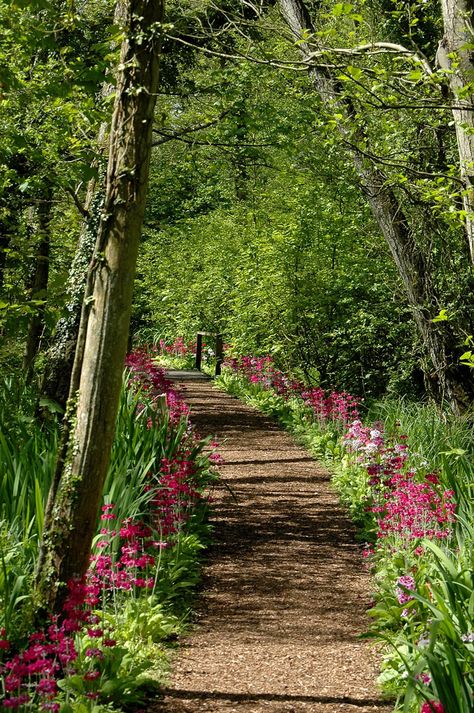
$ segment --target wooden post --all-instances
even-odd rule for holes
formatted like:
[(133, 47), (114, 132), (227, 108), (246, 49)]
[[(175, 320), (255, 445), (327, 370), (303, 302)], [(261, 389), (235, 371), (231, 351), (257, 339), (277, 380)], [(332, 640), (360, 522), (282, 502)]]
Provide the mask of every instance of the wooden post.
[(202, 348), (203, 336), (203, 332), (198, 332), (197, 335), (196, 353), (195, 360), (195, 367), (198, 371), (199, 370), (201, 369), (202, 357)]
[(223, 343), (222, 334), (216, 334), (216, 359), (215, 376), (219, 376), (221, 373), (221, 369), (223, 361)]

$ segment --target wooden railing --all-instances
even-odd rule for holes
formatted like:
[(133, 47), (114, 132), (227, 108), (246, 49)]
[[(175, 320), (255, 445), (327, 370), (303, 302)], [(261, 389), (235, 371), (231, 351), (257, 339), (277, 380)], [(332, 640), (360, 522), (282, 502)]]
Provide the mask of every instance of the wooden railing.
[(221, 373), (221, 369), (223, 361), (223, 344), (222, 333), (197, 332), (197, 336), (195, 366), (196, 369), (201, 370), (202, 363), (202, 359), (203, 337), (207, 336), (213, 337), (215, 341), (215, 355), (216, 359), (215, 374), (217, 376)]

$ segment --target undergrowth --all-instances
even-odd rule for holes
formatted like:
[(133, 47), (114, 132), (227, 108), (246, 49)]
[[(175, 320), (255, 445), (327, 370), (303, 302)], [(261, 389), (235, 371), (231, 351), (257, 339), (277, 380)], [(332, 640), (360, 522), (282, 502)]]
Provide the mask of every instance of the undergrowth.
[(333, 473), (332, 483), (358, 527), (359, 538), (364, 544), (363, 554), (372, 573), (375, 604), (369, 613), (373, 622), (365, 636), (385, 645), (380, 683), (386, 693), (395, 699), (395, 709), (409, 713), (471, 713), (474, 709), (474, 573), (473, 544), (474, 520), (473, 423), (471, 415), (458, 420), (432, 406), (401, 401), (387, 401), (373, 406), (363, 424), (355, 408), (349, 415), (343, 408), (347, 395), (338, 400), (337, 395), (308, 387), (275, 369), (270, 358), (238, 357), (228, 360), (227, 368), (215, 384), (277, 419), (316, 457), (325, 461)]
[(42, 528), (43, 514), (55, 459), (59, 428), (54, 417), (40, 424), (35, 417), (37, 395), (20, 381), (9, 377), (0, 388), (0, 472), (2, 497), (0, 511), (0, 710), (48, 710), (66, 713), (101, 713), (143, 703), (168, 672), (168, 650), (188, 625), (194, 591), (199, 581), (202, 553), (211, 536), (207, 518), (209, 492), (217, 478), (215, 464), (219, 459), (210, 445), (194, 433), (185, 402), (145, 351), (137, 351), (128, 358), (112, 454), (89, 569), (83, 582), (71, 581), (63, 613), (40, 630), (33, 629), (32, 580)]

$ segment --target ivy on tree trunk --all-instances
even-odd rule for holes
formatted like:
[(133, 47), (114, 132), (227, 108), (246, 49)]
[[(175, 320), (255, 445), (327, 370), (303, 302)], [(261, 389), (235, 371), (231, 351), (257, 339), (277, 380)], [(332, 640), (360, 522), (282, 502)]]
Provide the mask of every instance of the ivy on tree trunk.
[(115, 426), (129, 326), (136, 261), (145, 205), (152, 139), (152, 127), (158, 82), (160, 41), (162, 31), (163, 5), (162, 0), (128, 0), (123, 5), (124, 30), (112, 123), (104, 205), (93, 259), (89, 270), (65, 424), (64, 439), (45, 514), (45, 523), (36, 580), (38, 604), (56, 611), (60, 608), (66, 581), (83, 576), (88, 566), (103, 485), (108, 467)]

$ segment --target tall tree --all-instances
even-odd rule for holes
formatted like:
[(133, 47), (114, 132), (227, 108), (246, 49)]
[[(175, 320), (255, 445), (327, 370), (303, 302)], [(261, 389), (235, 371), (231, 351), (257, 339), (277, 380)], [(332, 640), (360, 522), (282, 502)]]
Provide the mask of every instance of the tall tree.
[(473, 395), (473, 385), (468, 371), (459, 364), (452, 335), (448, 330), (441, 329), (432, 320), (438, 310), (439, 300), (424, 252), (416, 242), (409, 218), (402, 204), (383, 171), (368, 156), (371, 152), (370, 138), (356, 115), (351, 97), (344, 92), (334, 70), (327, 64), (313, 61), (314, 50), (307, 39), (317, 37), (316, 29), (307, 7), (302, 0), (279, 0), (280, 8), (304, 59), (308, 64), (312, 83), (323, 104), (336, 118), (336, 125), (343, 140), (351, 146), (353, 162), (365, 195), (381, 231), (389, 247), (404, 286), (413, 315), (431, 365), (426, 375), (432, 392), (440, 402), (444, 400), (448, 401), (453, 411), (458, 414), (469, 403)]
[(136, 261), (145, 205), (152, 137), (152, 124), (158, 84), (160, 44), (164, 6), (160, 0), (125, 0), (123, 17), (124, 38), (122, 44), (111, 132), (104, 206), (93, 260), (89, 270), (65, 426), (65, 437), (48, 502), (36, 582), (40, 601), (57, 611), (64, 591), (60, 585), (75, 577), (81, 577), (87, 568), (103, 484), (106, 475), (114, 431), (127, 341)]
[(438, 49), (437, 57), (441, 67), (446, 70), (453, 97), (453, 111), (460, 164), (460, 172), (463, 185), (462, 197), (465, 216), (465, 223), (471, 258), (474, 264), (474, 105), (473, 96), (474, 64), (472, 56), (473, 21), (473, 6), (469, 0), (442, 0), (441, 4), (443, 16), (444, 34)]

